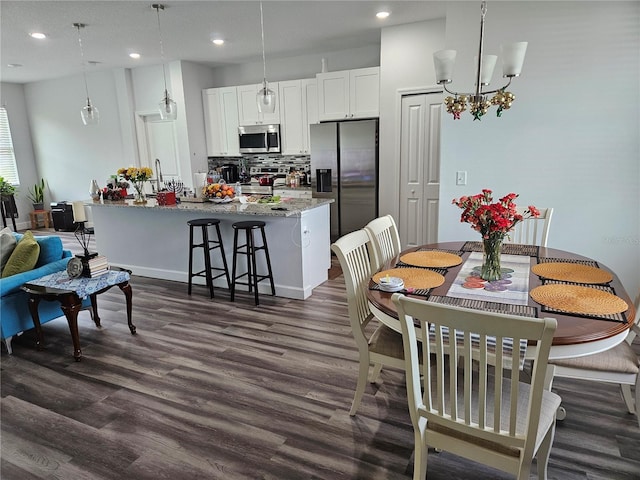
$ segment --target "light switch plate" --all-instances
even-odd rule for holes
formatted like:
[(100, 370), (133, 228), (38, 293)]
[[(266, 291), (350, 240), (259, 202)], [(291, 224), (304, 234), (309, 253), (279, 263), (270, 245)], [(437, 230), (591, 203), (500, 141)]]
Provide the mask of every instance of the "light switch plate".
[(466, 185), (467, 183), (467, 171), (457, 171), (456, 174), (456, 185)]

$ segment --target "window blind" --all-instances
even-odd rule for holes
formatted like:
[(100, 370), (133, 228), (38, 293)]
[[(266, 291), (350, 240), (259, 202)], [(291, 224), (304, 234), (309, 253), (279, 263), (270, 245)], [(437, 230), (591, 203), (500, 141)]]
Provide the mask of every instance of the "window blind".
[(5, 107), (0, 107), (0, 175), (8, 182), (14, 185), (19, 185), (19, 180), (13, 145), (8, 119), (7, 111)]

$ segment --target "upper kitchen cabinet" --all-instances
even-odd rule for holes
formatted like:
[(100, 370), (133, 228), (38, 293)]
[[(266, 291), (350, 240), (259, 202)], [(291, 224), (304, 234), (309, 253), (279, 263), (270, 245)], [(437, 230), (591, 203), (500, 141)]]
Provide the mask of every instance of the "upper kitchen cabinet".
[[(280, 124), (280, 111), (277, 99), (276, 100), (276, 107), (274, 113), (268, 114), (259, 112), (257, 106), (257, 92), (262, 88), (262, 84), (255, 84), (251, 85), (237, 86), (238, 106), (238, 112), (240, 125), (271, 124)], [(271, 82), (267, 86), (275, 92), (278, 92), (279, 88), (278, 82)]]
[(320, 121), (378, 117), (379, 113), (379, 67), (367, 68), (324, 73), (316, 74), (318, 85), (318, 115)]
[(309, 124), (318, 122), (317, 79), (305, 79), (300, 80), (284, 81), (279, 82), (279, 100), (281, 125), (282, 153), (286, 155), (309, 154)]
[(203, 90), (203, 97), (207, 151), (207, 156), (240, 156), (239, 147), (238, 127), (239, 125), (237, 91), (236, 87), (223, 87)]

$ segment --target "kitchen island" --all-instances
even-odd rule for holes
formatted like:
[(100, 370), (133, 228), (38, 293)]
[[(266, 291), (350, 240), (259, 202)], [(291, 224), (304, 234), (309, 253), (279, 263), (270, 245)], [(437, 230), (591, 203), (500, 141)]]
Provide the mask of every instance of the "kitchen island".
[[(329, 206), (332, 201), (321, 199), (302, 199), (290, 198), (276, 204), (242, 203), (237, 199), (229, 203), (185, 202), (169, 206), (159, 206), (155, 199), (148, 199), (146, 204), (135, 204), (132, 200), (91, 202), (86, 203), (92, 212), (97, 252), (106, 256), (110, 264), (130, 269), (134, 275), (177, 281), (187, 284), (188, 276), (189, 232), (187, 221), (206, 217), (219, 219), (227, 262), (231, 274), (233, 250), (233, 234), (232, 223), (247, 220), (259, 220), (264, 221), (277, 296), (299, 299), (307, 299), (315, 287), (326, 281), (331, 263)], [(203, 257), (199, 249), (194, 254), (194, 271), (203, 269)], [(214, 280), (214, 287), (227, 288), (224, 277)], [(259, 255), (258, 272), (267, 268), (263, 256)], [(222, 266), (219, 255), (213, 254), (212, 265)], [(260, 293), (270, 293), (268, 285), (260, 285)], [(240, 258), (239, 269), (245, 269), (245, 259)], [(194, 282), (204, 285), (204, 279), (195, 278)], [(198, 230), (194, 239), (201, 239)]]

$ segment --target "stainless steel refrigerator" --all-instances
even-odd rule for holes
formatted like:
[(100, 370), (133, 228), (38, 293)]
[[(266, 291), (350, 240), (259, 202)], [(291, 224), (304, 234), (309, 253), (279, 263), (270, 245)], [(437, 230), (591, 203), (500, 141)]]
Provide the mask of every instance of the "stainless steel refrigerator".
[(362, 228), (371, 220), (378, 216), (378, 119), (357, 121), (332, 122), (310, 125), (311, 152), (310, 156), (312, 193), (314, 198), (330, 198), (336, 200), (330, 206), (331, 230), (331, 242), (346, 234)]

